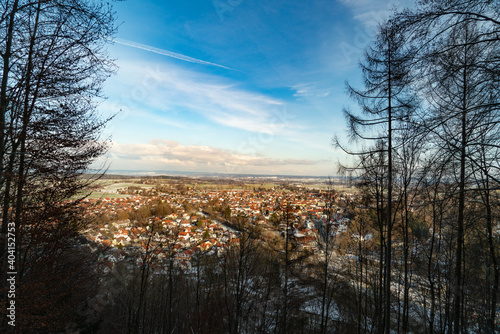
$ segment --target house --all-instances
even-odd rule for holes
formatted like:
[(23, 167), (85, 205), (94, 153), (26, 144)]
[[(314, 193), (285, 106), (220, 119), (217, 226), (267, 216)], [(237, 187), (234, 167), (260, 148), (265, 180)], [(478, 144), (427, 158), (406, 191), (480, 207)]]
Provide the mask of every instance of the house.
[(182, 231), (184, 232), (179, 232), (178, 235), (179, 238), (185, 240), (190, 240), (190, 232)]
[(178, 252), (175, 256), (175, 257), (181, 260), (190, 260), (194, 252), (190, 249), (187, 250), (183, 252), (179, 253)]
[(211, 247), (212, 247), (212, 244), (210, 242), (206, 241), (202, 243), (199, 246), (199, 248), (204, 251), (205, 251)]

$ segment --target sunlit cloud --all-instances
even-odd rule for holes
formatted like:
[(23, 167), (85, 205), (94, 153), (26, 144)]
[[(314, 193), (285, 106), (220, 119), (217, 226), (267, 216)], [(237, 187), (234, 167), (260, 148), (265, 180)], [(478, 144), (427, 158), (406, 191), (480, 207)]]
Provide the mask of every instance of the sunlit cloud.
[(155, 140), (148, 143), (128, 144), (123, 144), (115, 143), (110, 151), (110, 158), (116, 160), (123, 160), (128, 165), (138, 169), (143, 167), (163, 169), (170, 168), (203, 170), (212, 168), (217, 169), (231, 167), (244, 167), (246, 170), (254, 168), (282, 167), (297, 166), (312, 166), (321, 163), (322, 161), (303, 159), (279, 159), (258, 155), (244, 154), (231, 150), (218, 148), (202, 145), (183, 145), (176, 141), (168, 140)]

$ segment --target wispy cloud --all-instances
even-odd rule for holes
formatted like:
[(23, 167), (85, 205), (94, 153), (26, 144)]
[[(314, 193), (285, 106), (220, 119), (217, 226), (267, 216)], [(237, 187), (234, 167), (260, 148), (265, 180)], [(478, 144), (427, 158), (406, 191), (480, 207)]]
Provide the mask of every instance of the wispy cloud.
[(305, 84), (298, 84), (291, 87), (295, 91), (294, 96), (298, 98), (321, 98), (326, 97), (330, 94), (330, 90), (316, 87), (316, 85), (311, 83), (307, 83)]
[(197, 64), (213, 66), (230, 70), (234, 71), (234, 69), (218, 64), (198, 59), (181, 54), (166, 50), (143, 44), (127, 40), (126, 39), (116, 38), (114, 41), (115, 43), (135, 48), (140, 49), (173, 58), (188, 62)]
[[(119, 84), (121, 92), (117, 93), (126, 96), (121, 100), (130, 106), (151, 110), (159, 117), (168, 117), (185, 110), (196, 113), (213, 122), (224, 126), (250, 132), (281, 134), (288, 130), (301, 128), (294, 119), (294, 115), (287, 113), (285, 102), (278, 98), (271, 97), (265, 94), (248, 90), (231, 80), (214, 75), (184, 69), (172, 64), (158, 64), (134, 61), (121, 61), (119, 76), (116, 80), (115, 91)], [(178, 114), (178, 118), (185, 120), (184, 115)]]
[(376, 26), (386, 20), (390, 15), (394, 8), (400, 9), (414, 5), (414, 1), (406, 0), (339, 0), (341, 2), (352, 10), (354, 14), (354, 18), (364, 24), (367, 28), (372, 29), (376, 28)]

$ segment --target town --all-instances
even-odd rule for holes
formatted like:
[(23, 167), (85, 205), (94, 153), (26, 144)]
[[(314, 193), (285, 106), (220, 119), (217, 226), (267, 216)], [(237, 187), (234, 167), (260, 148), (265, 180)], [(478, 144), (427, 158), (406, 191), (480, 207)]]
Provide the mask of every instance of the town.
[[(354, 197), (353, 193), (332, 193), (324, 184), (318, 188), (298, 186), (267, 184), (254, 186), (242, 183), (238, 185), (226, 185), (220, 191), (220, 184), (213, 183), (195, 184), (201, 180), (190, 179), (194, 184), (186, 186), (182, 184), (185, 180), (172, 179), (168, 182), (146, 178), (130, 183), (118, 183), (95, 189), (94, 195), (81, 201), (81, 205), (94, 222), (83, 234), (91, 241), (104, 247), (105, 251), (100, 255), (100, 262), (104, 264), (105, 272), (111, 271), (116, 263), (124, 261), (130, 268), (142, 265), (146, 254), (154, 251), (154, 260), (150, 264), (153, 271), (161, 272), (167, 269), (165, 265), (173, 256), (174, 265), (188, 271), (192, 268), (191, 259), (195, 255), (222, 256), (230, 245), (238, 244), (242, 229), (237, 223), (243, 221), (254, 229), (259, 229), (258, 242), (266, 242), (287, 237), (294, 242), (299, 250), (305, 249), (313, 253), (320, 253), (318, 230), (328, 230), (331, 237), (347, 232), (350, 220), (348, 204)], [(291, 218), (288, 227), (283, 215), (284, 211)]]

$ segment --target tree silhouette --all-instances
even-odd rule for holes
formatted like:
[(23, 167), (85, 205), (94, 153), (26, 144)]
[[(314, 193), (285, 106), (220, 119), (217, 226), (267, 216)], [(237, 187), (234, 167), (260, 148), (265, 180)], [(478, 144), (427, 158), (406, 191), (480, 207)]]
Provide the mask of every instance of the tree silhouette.
[[(16, 252), (15, 266), (20, 298), (29, 299), (30, 289), (26, 289), (31, 279), (37, 278), (36, 269), (43, 269), (33, 264), (38, 258), (47, 256), (60, 259), (52, 255), (59, 249), (55, 245), (67, 243), (75, 236), (84, 223), (78, 216), (77, 203), (75, 199), (92, 180), (83, 176), (92, 162), (106, 150), (107, 144), (98, 137), (106, 122), (96, 113), (97, 97), (101, 96), (101, 85), (113, 70), (113, 65), (103, 48), (115, 31), (113, 13), (109, 4), (73, 0), (33, 1), (14, 0), (2, 2), (0, 17), (0, 37), (2, 65), (2, 77), (0, 87), (0, 197), (2, 221), (0, 241), (2, 252), (2, 268), (6, 268), (6, 248), (7, 226), (15, 226)], [(53, 323), (43, 330), (59, 331), (63, 323)], [(26, 330), (42, 330), (35, 327), (42, 321), (30, 323)], [(27, 308), (20, 308), (18, 312), (29, 312)], [(53, 267), (65, 270), (54, 262)]]

